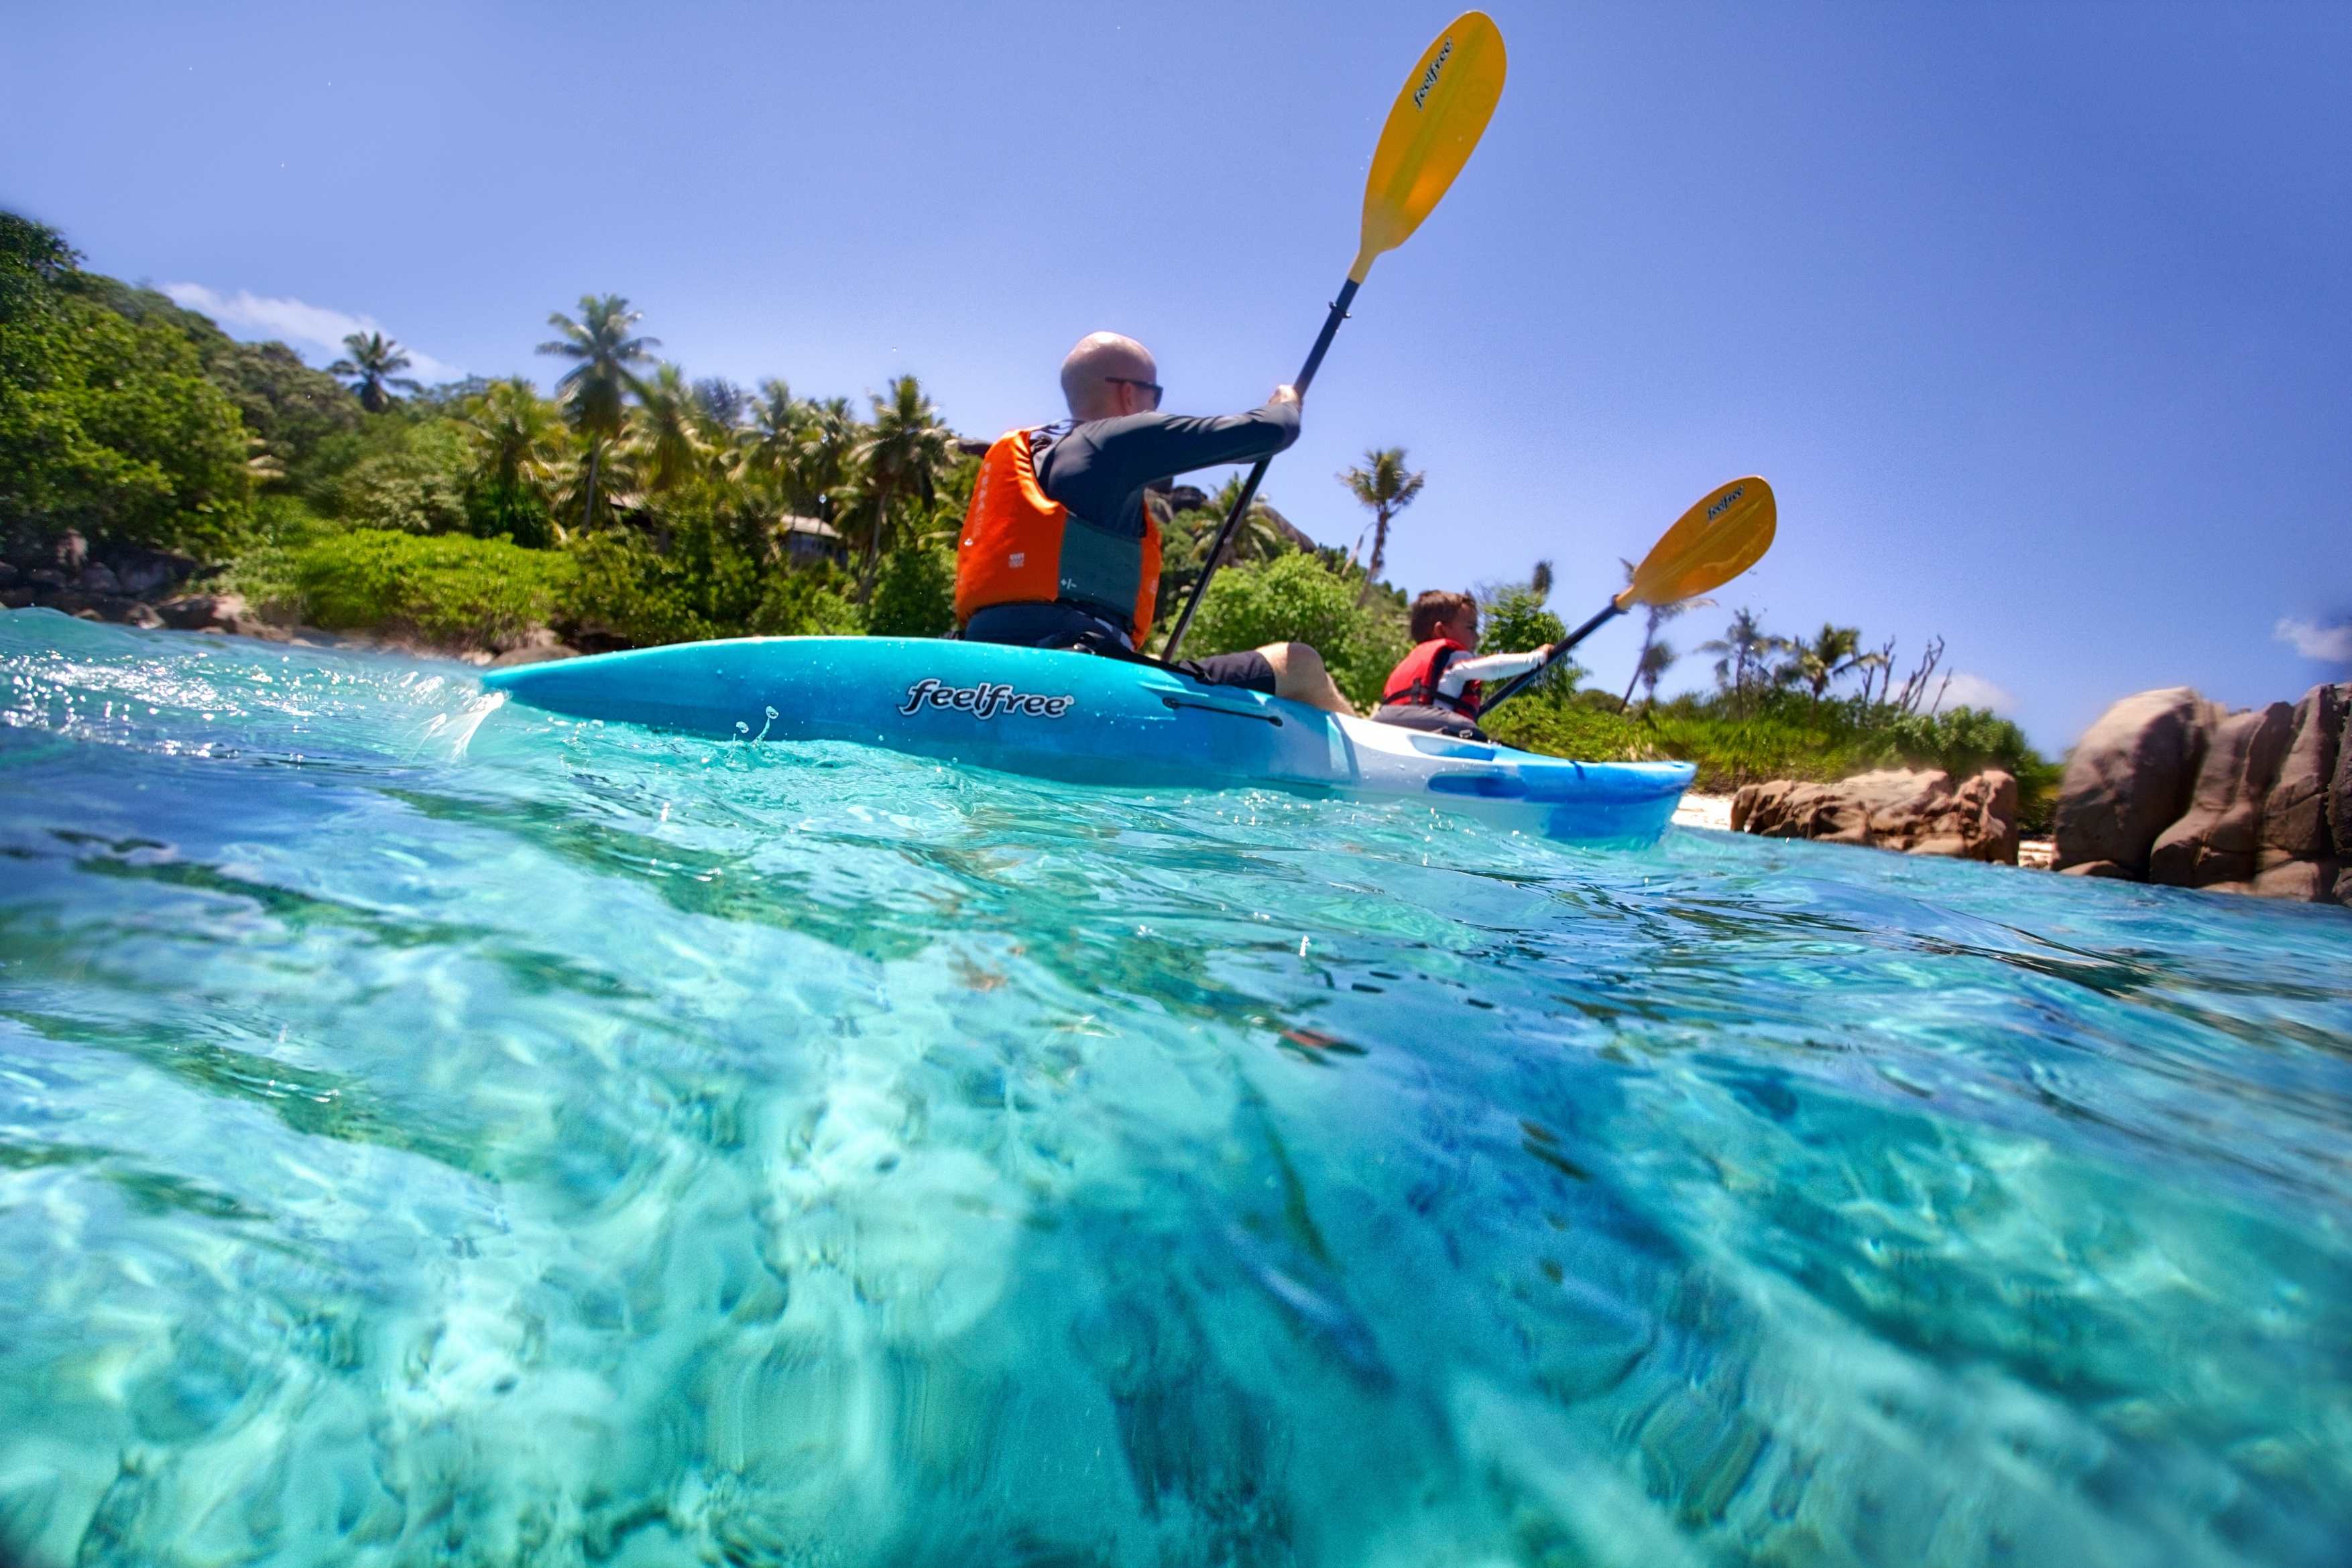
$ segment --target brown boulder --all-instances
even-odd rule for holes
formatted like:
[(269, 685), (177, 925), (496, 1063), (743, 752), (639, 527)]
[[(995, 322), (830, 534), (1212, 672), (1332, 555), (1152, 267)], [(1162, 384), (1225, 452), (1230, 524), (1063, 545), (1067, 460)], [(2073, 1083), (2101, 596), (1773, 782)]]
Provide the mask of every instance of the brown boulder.
[[(2332, 843), (2339, 859), (2352, 862), (2352, 745), (2342, 744), (2340, 740), (2332, 783), (2328, 791), (2326, 814)], [(2352, 904), (2345, 883), (2339, 881), (2337, 891), (2338, 902)], [(2346, 875), (2352, 878), (2352, 866), (2347, 866)]]
[(2323, 685), (2313, 687), (2294, 709), (2292, 739), (2263, 810), (2257, 849), (2265, 859), (2320, 860), (2351, 847), (2336, 841), (2326, 816), (2330, 787), (2336, 773), (2347, 705), (2352, 705), (2352, 685)]
[(1766, 836), (1867, 845), (1913, 853), (2016, 863), (2019, 838), (2015, 824), (2017, 791), (2014, 779), (2001, 770), (1987, 770), (1955, 788), (1949, 775), (1942, 771), (1881, 770), (1831, 783), (1778, 780), (1743, 787), (1733, 799), (1731, 829)]
[(2187, 887), (2204, 887), (2222, 883), (2251, 883), (2256, 870), (2256, 852), (2265, 798), (2277, 777), (2294, 733), (2294, 709), (2284, 702), (2227, 716), (2211, 728), (2188, 810), (2160, 833), (2149, 853), (2147, 875), (2151, 882)]
[(2335, 860), (2288, 859), (2259, 871), (2249, 890), (2256, 895), (2308, 902), (2335, 902), (2334, 888), (2339, 874), (2338, 863)]
[(163, 625), (175, 630), (225, 632), (282, 641), (288, 633), (252, 614), (240, 594), (187, 594), (168, 600), (154, 607)]
[(2053, 818), (2056, 865), (2062, 870), (2084, 862), (2110, 861), (2136, 878), (2145, 876), (2152, 845), (2188, 806), (2203, 752), (2204, 730), (2220, 713), (2189, 687), (2173, 687), (2140, 693), (2114, 704), (2090, 728), (2074, 749), (2063, 776)]

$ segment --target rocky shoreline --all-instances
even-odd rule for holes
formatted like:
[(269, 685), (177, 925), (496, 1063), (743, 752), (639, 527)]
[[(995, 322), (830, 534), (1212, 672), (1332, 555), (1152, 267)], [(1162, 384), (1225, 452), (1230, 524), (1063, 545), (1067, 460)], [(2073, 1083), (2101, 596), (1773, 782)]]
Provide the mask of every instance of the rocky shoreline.
[(2352, 748), (2344, 738), (2352, 706), (2352, 684), (2323, 684), (2300, 699), (2233, 713), (2183, 686), (2136, 694), (2112, 706), (2074, 747), (2059, 786), (2051, 840), (2026, 841), (2016, 832), (2016, 781), (1996, 768), (1958, 782), (1940, 771), (1886, 770), (1827, 783), (1781, 779), (1748, 785), (1731, 797), (1686, 797), (1677, 822), (1767, 836), (1803, 838), (2221, 893), (2352, 905)]
[(68, 530), (59, 540), (37, 549), (15, 546), (0, 552), (0, 609), (47, 608), (82, 619), (139, 627), (237, 635), (301, 646), (362, 648), (497, 668), (575, 654), (551, 628), (535, 627), (509, 644), (493, 648), (449, 646), (379, 631), (339, 632), (265, 618), (235, 591), (207, 589), (219, 571), (175, 552), (120, 546), (100, 552), (91, 550), (79, 533)]

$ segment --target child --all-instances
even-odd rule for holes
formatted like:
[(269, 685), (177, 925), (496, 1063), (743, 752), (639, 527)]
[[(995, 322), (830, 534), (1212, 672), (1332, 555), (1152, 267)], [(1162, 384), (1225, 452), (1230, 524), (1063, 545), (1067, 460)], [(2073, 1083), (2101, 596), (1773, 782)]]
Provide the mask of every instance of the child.
[(1391, 672), (1375, 720), (1479, 741), (1489, 738), (1477, 727), (1483, 680), (1507, 680), (1537, 667), (1550, 653), (1549, 643), (1526, 653), (1474, 657), (1479, 636), (1476, 601), (1467, 594), (1433, 590), (1421, 593), (1410, 607), (1409, 628), (1417, 646)]

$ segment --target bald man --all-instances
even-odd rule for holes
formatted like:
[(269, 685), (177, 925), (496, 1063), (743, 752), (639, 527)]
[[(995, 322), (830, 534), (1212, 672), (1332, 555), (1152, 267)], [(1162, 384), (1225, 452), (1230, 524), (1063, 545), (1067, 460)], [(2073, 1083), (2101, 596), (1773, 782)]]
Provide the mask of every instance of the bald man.
[[(1288, 447), (1299, 433), (1300, 401), (1294, 388), (1281, 385), (1261, 408), (1224, 417), (1162, 414), (1156, 361), (1142, 345), (1119, 334), (1097, 331), (1078, 341), (1060, 371), (1068, 419), (1001, 437), (984, 460), (958, 549), (956, 613), (966, 640), (1085, 651), (1131, 658), (1149, 638), (1160, 563), (1160, 536), (1144, 498), (1149, 485), (1197, 468), (1258, 460)], [(1354, 713), (1313, 647), (1286, 643), (1177, 663), (1181, 672), (1205, 684), (1247, 687), (1347, 715)]]

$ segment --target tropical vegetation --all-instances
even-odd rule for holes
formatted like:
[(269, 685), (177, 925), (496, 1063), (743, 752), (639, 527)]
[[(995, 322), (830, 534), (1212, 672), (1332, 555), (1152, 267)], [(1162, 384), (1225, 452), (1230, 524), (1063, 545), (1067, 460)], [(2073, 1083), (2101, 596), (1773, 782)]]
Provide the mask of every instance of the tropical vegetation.
[[(862, 410), (848, 398), (803, 396), (778, 376), (750, 389), (665, 361), (627, 298), (593, 294), (552, 315), (540, 352), (562, 362), (551, 398), (523, 376), (421, 387), (406, 350), (384, 333), (354, 334), (323, 371), (278, 343), (240, 343), (163, 296), (89, 271), (55, 230), (0, 211), (0, 559), (37, 559), (71, 531), (97, 556), (130, 548), (178, 552), (265, 617), (399, 636), (450, 651), (496, 651), (551, 635), (592, 650), (746, 633), (942, 634), (952, 623), (953, 541), (977, 467), (977, 443), (961, 441), (915, 375), (896, 375)], [(1898, 685), (1891, 642), (1870, 648), (1851, 625), (1784, 638), (1745, 606), (1696, 652), (1712, 660), (1716, 689), (1659, 701), (1657, 689), (1681, 655), (1660, 633), (1677, 609), (1650, 612), (1633, 679), (1622, 693), (1582, 690), (1583, 669), (1566, 660), (1492, 717), (1499, 738), (1583, 758), (1682, 756), (1699, 761), (1703, 787), (1770, 776), (1825, 777), (1896, 760), (2011, 766), (2033, 799), (2048, 770), (2005, 719), (1941, 705), (1937, 642)], [(1337, 478), (1370, 517), (1354, 550), (1318, 547), (1261, 497), (1234, 532), (1182, 652), (1195, 655), (1297, 639), (1319, 648), (1345, 692), (1368, 707), (1407, 644), (1404, 593), (1383, 579), (1395, 530), (1430, 482), (1401, 446), (1381, 446)], [(1213, 494), (1181, 486), (1166, 497), (1160, 624), (1166, 627), (1207, 568), (1212, 539), (1240, 494), (1238, 475)], [(1524, 578), (1481, 590), (1488, 647), (1528, 647), (1561, 638), (1548, 561)]]

